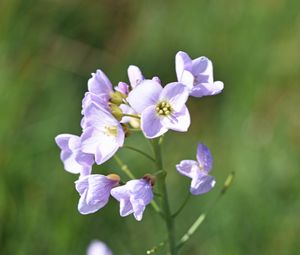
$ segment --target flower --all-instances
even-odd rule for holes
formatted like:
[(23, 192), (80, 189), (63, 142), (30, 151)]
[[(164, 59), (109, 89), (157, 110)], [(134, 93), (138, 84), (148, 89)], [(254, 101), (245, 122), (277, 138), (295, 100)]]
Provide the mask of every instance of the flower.
[(112, 93), (113, 92), (112, 85), (110, 81), (107, 76), (106, 76), (102, 70), (97, 70), (96, 73), (92, 73), (92, 77), (88, 80), (88, 91), (98, 96), (103, 100), (107, 102), (110, 98), (110, 93)]
[(94, 162), (94, 158), (92, 154), (85, 153), (81, 151), (81, 146), (80, 137), (70, 134), (61, 134), (57, 136), (56, 135), (55, 140), (61, 151), (60, 157), (64, 165), (65, 170), (71, 173), (85, 175), (90, 174), (92, 166)]
[(186, 132), (190, 124), (190, 116), (187, 108), (185, 104), (188, 98), (188, 91), (184, 85), (176, 82), (167, 84), (164, 88), (157, 82), (153, 80), (145, 80), (129, 93), (127, 100), (132, 108), (138, 113), (141, 113), (141, 128), (144, 134), (148, 138), (154, 138), (162, 135), (170, 129), (182, 132)]
[(153, 197), (151, 182), (145, 179), (141, 179), (135, 180), (128, 181), (125, 185), (114, 188), (111, 190), (111, 194), (114, 198), (120, 202), (120, 215), (123, 217), (127, 216), (133, 213), (136, 220), (141, 221), (142, 219), (143, 213), (146, 207), (151, 201)]
[(95, 155), (95, 162), (99, 165), (111, 158), (115, 153), (124, 143), (125, 135), (121, 125), (111, 114), (111, 113), (104, 108), (93, 103), (91, 103), (84, 111), (84, 129), (81, 138), (81, 148), (83, 152)]
[(141, 71), (137, 66), (131, 65), (130, 65), (127, 71), (130, 84), (132, 88), (133, 89), (141, 83), (144, 79), (144, 77)]
[(78, 209), (81, 214), (88, 214), (93, 213), (104, 207), (107, 203), (110, 195), (111, 189), (115, 187), (119, 184), (120, 178), (117, 174), (112, 174), (107, 176), (96, 174), (89, 175), (79, 178), (75, 183), (76, 189), (80, 195), (80, 199), (78, 205)]
[(116, 92), (117, 91), (125, 95), (127, 95), (129, 92), (129, 88), (128, 84), (127, 84), (124, 82), (119, 82), (117, 86), (114, 88)]
[(179, 165), (177, 163), (176, 168), (179, 173), (192, 179), (191, 184), (190, 190), (193, 195), (198, 195), (206, 193), (212, 189), (215, 184), (215, 180), (213, 176), (208, 175), (212, 167), (212, 157), (210, 152), (208, 148), (203, 144), (198, 144), (197, 153), (196, 158), (197, 156), (197, 161), (191, 160), (182, 160)]
[(200, 57), (196, 59), (192, 60), (187, 53), (183, 52), (184, 51), (179, 51), (176, 55), (175, 59), (176, 65), (176, 72), (178, 81), (182, 83), (188, 87), (191, 96), (198, 97), (209, 96), (214, 95), (219, 93), (223, 90), (224, 86), (223, 82), (219, 81), (214, 82), (213, 77), (213, 67), (212, 63), (208, 58), (204, 57)]
[(98, 240), (93, 240), (88, 247), (87, 251), (87, 255), (113, 255), (113, 254), (109, 247), (104, 243)]

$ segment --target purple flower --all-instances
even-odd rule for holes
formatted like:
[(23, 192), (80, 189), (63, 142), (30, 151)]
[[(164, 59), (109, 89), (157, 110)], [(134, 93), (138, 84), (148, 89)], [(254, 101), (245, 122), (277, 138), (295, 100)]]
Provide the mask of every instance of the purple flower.
[(193, 195), (197, 195), (201, 194), (206, 193), (212, 189), (215, 184), (215, 180), (213, 176), (208, 175), (212, 167), (212, 157), (210, 152), (208, 148), (203, 144), (199, 144), (197, 150), (197, 161), (191, 160), (184, 160), (177, 164), (176, 167), (177, 171), (181, 174), (191, 178), (192, 179), (191, 186), (190, 190)]
[(118, 175), (112, 174), (107, 176), (96, 174), (92, 175), (88, 175), (80, 178), (75, 182), (76, 189), (80, 195), (80, 199), (78, 205), (78, 209), (81, 214), (88, 214), (93, 213), (104, 207), (108, 202), (110, 194), (112, 188), (116, 187), (119, 184), (120, 178)]
[(88, 91), (102, 98), (102, 100), (108, 101), (110, 98), (110, 93), (112, 93), (113, 92), (112, 85), (110, 81), (103, 71), (99, 70), (97, 70), (96, 73), (92, 73), (92, 77), (88, 80)]
[(87, 255), (113, 255), (113, 254), (109, 247), (104, 243), (100, 241), (96, 240), (95, 240), (91, 242), (87, 250)]
[[(145, 79), (141, 71), (137, 66), (131, 65), (130, 65), (128, 69), (128, 76), (130, 83), (132, 89), (136, 88), (141, 82), (145, 80)], [(160, 77), (155, 76), (151, 79), (154, 81), (158, 83), (162, 83), (161, 82), (159, 78)]]
[(132, 88), (133, 89), (141, 83), (144, 79), (144, 77), (141, 71), (137, 66), (131, 65), (130, 65), (127, 72), (128, 72), (128, 76), (130, 83), (130, 84)]
[(81, 146), (80, 137), (76, 136), (77, 135), (65, 134), (61, 134), (57, 136), (56, 135), (55, 140), (61, 151), (60, 157), (64, 165), (65, 170), (72, 173), (77, 174), (85, 175), (90, 174), (92, 166), (94, 162), (94, 158), (92, 154), (83, 153), (81, 150)]
[(127, 216), (132, 213), (133, 213), (136, 220), (141, 221), (145, 208), (151, 201), (153, 197), (152, 188), (151, 184), (148, 180), (142, 179), (134, 180), (128, 181), (125, 185), (114, 188), (111, 191), (111, 195), (120, 202), (120, 215), (123, 217)]
[(118, 84), (119, 85), (115, 87), (115, 90), (125, 95), (128, 95), (129, 91), (129, 87), (128, 84), (127, 84), (123, 82), (119, 82)]
[(200, 57), (196, 59), (192, 60), (187, 53), (183, 52), (184, 51), (179, 51), (176, 55), (175, 59), (176, 65), (176, 72), (178, 81), (186, 85), (189, 90), (191, 96), (198, 97), (209, 96), (214, 95), (219, 93), (223, 90), (224, 86), (223, 82), (219, 81), (214, 82), (213, 77), (213, 67), (212, 63), (208, 58), (204, 57)]
[(91, 103), (84, 111), (84, 128), (83, 133), (81, 137), (81, 144), (83, 152), (95, 155), (95, 162), (99, 165), (111, 158), (119, 148), (123, 145), (125, 136), (124, 132), (121, 125), (106, 109)]
[(129, 93), (127, 100), (131, 106), (137, 113), (141, 113), (141, 128), (144, 134), (148, 138), (154, 138), (162, 135), (170, 129), (177, 131), (184, 132), (187, 130), (190, 125), (190, 116), (187, 108), (185, 104), (188, 98), (188, 91), (184, 85), (176, 82), (167, 84), (164, 88), (157, 82), (153, 80), (145, 80)]

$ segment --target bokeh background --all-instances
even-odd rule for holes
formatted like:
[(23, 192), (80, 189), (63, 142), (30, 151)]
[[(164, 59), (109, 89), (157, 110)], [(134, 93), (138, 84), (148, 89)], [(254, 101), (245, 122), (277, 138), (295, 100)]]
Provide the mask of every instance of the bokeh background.
[[(120, 80), (127, 81), (126, 71), (129, 64), (139, 65), (146, 77), (159, 76), (164, 83), (176, 80), (174, 58), (177, 51), (184, 50), (194, 58), (203, 55), (213, 60), (215, 79), (225, 81), (225, 90), (219, 96), (188, 100), (193, 122), (188, 133), (181, 134), (169, 132), (165, 139), (164, 152), (172, 209), (176, 210), (188, 191), (189, 181), (175, 171), (174, 165), (182, 159), (193, 158), (198, 141), (206, 142), (215, 157), (213, 173), (217, 180), (217, 187), (209, 194), (199, 197), (193, 197), (178, 219), (176, 227), (179, 238), (197, 216), (208, 208), (210, 204), (217, 196), (228, 173), (236, 171), (235, 183), (225, 196), (211, 210), (206, 220), (192, 239), (183, 249), (181, 254), (235, 255), (240, 254), (299, 254), (300, 219), (300, 184), (300, 118), (299, 114), (300, 76), (300, 5), (298, 0), (268, 0), (240, 1), (236, 0), (184, 1), (144, 1), (22, 0), (0, 1), (0, 254), (7, 255), (40, 254), (49, 255), (85, 254), (88, 243), (93, 239), (103, 240), (110, 246), (116, 255), (129, 254), (144, 255), (146, 250), (164, 239), (164, 224), (149, 206), (142, 222), (136, 222), (133, 217), (121, 218), (118, 214), (118, 204), (112, 200), (101, 212), (86, 216), (80, 215), (77, 210), (78, 195), (74, 188), (75, 176), (65, 172), (59, 158), (59, 151), (54, 142), (54, 137), (60, 133), (80, 134), (81, 102), (91, 73), (100, 68), (105, 71), (115, 85)], [(124, 149), (117, 154), (139, 175), (154, 170), (150, 162), (136, 154)], [(120, 170), (112, 159), (106, 165), (94, 167), (94, 172), (105, 173)], [(141, 134), (129, 138), (127, 143), (149, 150)], [(158, 254), (165, 254), (162, 249)]]

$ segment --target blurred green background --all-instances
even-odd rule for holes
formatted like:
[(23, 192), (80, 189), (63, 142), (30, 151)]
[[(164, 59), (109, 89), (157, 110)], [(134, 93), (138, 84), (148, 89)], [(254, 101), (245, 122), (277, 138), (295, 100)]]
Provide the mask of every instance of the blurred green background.
[[(217, 195), (228, 173), (232, 171), (236, 172), (235, 184), (210, 212), (207, 219), (192, 239), (183, 249), (181, 254), (233, 255), (238, 254), (299, 254), (300, 219), (300, 184), (300, 118), (299, 114), (300, 76), (300, 2), (295, 0), (268, 0), (240, 1), (236, 0), (184, 1), (150, 1), (14, 0), (0, 1), (0, 230), (0, 254), (10, 255), (35, 254), (51, 255), (84, 254), (88, 243), (95, 238), (105, 241), (112, 249), (115, 255), (140, 255), (164, 238), (164, 224), (149, 206), (142, 222), (136, 222), (133, 217), (121, 218), (118, 212), (118, 204), (113, 200), (102, 210), (95, 214), (86, 216), (80, 215), (77, 210), (78, 196), (73, 183), (77, 177), (64, 171), (54, 137), (60, 133), (80, 134), (81, 100), (87, 88), (87, 80), (98, 67), (105, 71), (115, 85), (119, 80), (127, 81), (126, 71), (129, 64), (139, 65), (147, 78), (157, 74), (164, 83), (176, 80), (174, 58), (177, 51), (184, 50), (194, 58), (203, 55), (213, 60), (215, 79), (225, 81), (225, 90), (219, 96), (188, 100), (193, 122), (188, 133), (167, 133), (164, 146), (165, 164), (168, 170), (168, 185), (173, 211), (178, 207), (188, 191), (189, 180), (176, 172), (174, 165), (183, 159), (193, 158), (198, 140), (206, 143), (214, 155), (214, 174), (217, 180), (217, 187), (209, 194), (199, 197), (193, 197), (178, 219), (176, 227), (179, 238), (195, 218), (208, 207)], [(155, 169), (150, 162), (134, 153), (123, 149), (118, 154), (134, 171), (138, 176)], [(95, 167), (94, 172), (98, 173), (119, 172), (117, 165), (113, 160), (104, 165)], [(140, 134), (129, 138), (126, 143), (149, 149)], [(163, 250), (157, 254), (165, 254)]]

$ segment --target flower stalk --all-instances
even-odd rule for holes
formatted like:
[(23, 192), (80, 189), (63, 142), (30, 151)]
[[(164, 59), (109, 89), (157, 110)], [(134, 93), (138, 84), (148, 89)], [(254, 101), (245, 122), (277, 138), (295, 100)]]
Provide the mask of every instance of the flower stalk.
[(152, 140), (152, 144), (155, 156), (156, 164), (157, 168), (160, 172), (157, 176), (157, 183), (159, 191), (161, 195), (161, 207), (164, 213), (164, 218), (166, 225), (168, 236), (169, 250), (171, 255), (177, 255), (177, 250), (175, 233), (174, 220), (172, 216), (169, 203), (167, 190), (166, 183), (166, 178), (167, 174), (165, 170), (163, 170), (163, 164), (161, 151), (160, 144), (158, 139), (154, 139), (156, 140)]

